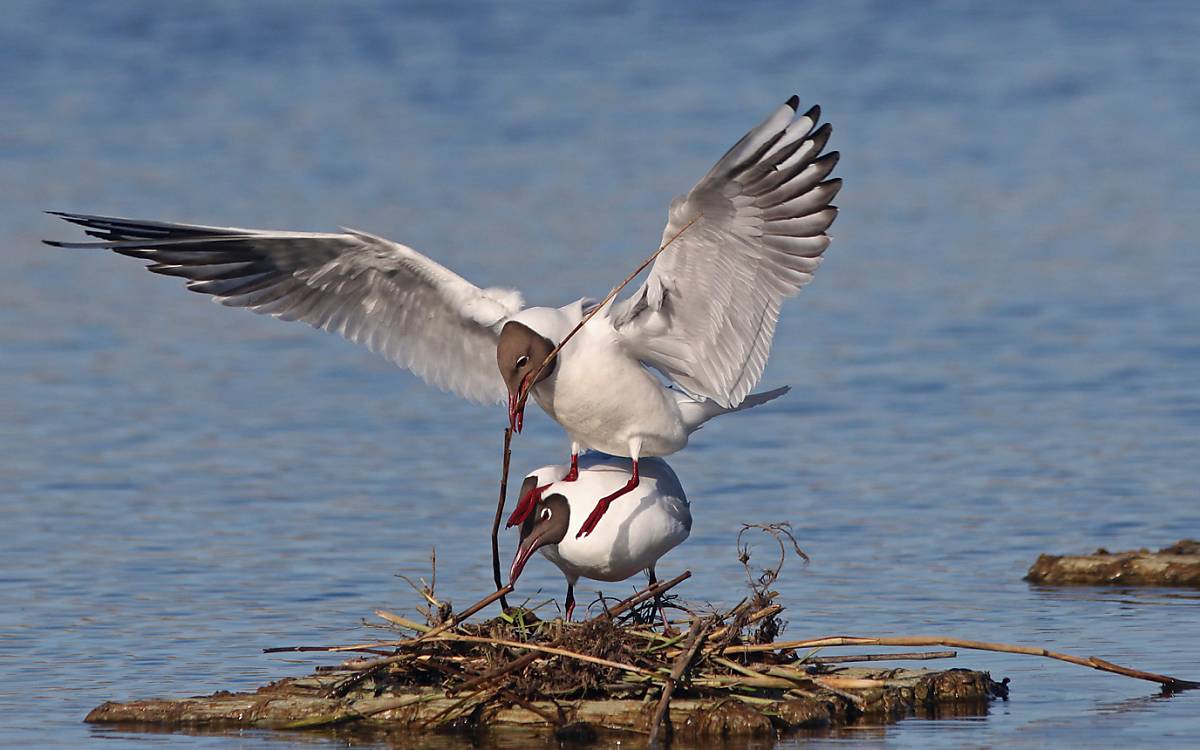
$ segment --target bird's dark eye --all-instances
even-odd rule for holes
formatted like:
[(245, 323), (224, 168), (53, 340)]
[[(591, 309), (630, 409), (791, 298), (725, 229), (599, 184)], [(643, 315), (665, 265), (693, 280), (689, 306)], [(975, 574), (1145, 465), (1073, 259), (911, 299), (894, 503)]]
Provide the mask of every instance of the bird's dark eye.
[(542, 511), (541, 516), (541, 520), (544, 521), (551, 519), (552, 514), (551, 510), (547, 508)]
[(516, 360), (516, 368), (524, 367), (529, 361), (529, 356), (523, 355)]

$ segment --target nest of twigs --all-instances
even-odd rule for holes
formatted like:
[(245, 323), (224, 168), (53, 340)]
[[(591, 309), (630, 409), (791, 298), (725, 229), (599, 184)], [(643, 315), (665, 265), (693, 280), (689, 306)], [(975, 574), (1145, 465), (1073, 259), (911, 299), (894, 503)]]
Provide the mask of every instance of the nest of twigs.
[[(412, 656), (389, 662), (375, 678), (381, 686), (434, 686), (458, 693), (466, 684), (476, 688), (495, 680), (512, 693), (531, 700), (641, 697), (661, 689), (663, 675), (670, 673), (684, 650), (696, 640), (696, 657), (679, 681), (681, 688), (707, 672), (713, 676), (737, 673), (718, 661), (726, 647), (760, 642), (760, 630), (779, 631), (781, 606), (772, 602), (776, 595), (773, 591), (746, 599), (729, 610), (704, 614), (692, 610), (675, 600), (665, 604), (670, 612), (687, 614), (686, 619), (671, 619), (669, 630), (660, 623), (654, 593), (663, 594), (691, 575), (686, 573), (607, 608), (601, 615), (580, 623), (541, 619), (529, 609), (515, 609), (481, 623), (465, 623), (450, 631), (433, 632), (435, 627), (389, 613), (380, 613), (394, 630), (411, 632), (410, 640), (375, 643), (375, 648), (395, 648), (389, 656)], [(514, 668), (516, 655), (522, 656), (519, 669)]]
[[(807, 561), (786, 524), (746, 526), (738, 538), (739, 559), (746, 569), (750, 593), (735, 606), (722, 610), (686, 606), (667, 592), (690, 576), (689, 571), (616, 603), (600, 598), (589, 609), (600, 613), (580, 624), (540, 618), (535, 611), (517, 607), (484, 622), (467, 623), (466, 618), (512, 590), (508, 586), (456, 616), (423, 579), (420, 586), (409, 581), (425, 600), (425, 624), (390, 612), (377, 612), (389, 628), (407, 635), (404, 639), (324, 649), (366, 652), (375, 657), (352, 660), (328, 671), (352, 671), (325, 691), (331, 697), (369, 689), (377, 695), (434, 689), (447, 696), (462, 696), (451, 713), (477, 716), (493, 704), (519, 705), (542, 716), (548, 723), (561, 727), (566, 717), (551, 715), (533, 703), (588, 700), (641, 700), (656, 708), (648, 725), (652, 734), (657, 734), (671, 698), (735, 698), (748, 702), (771, 702), (847, 687), (865, 687), (864, 680), (837, 678), (835, 660), (798, 656), (792, 648), (775, 649), (771, 644), (785, 627), (773, 585), (791, 548)], [(756, 573), (750, 566), (750, 547), (742, 542), (744, 533), (753, 528), (770, 534), (779, 547), (779, 562)], [(934, 657), (953, 655), (935, 651)]]
[(409, 635), (405, 640), (358, 644), (338, 650), (368, 651), (383, 657), (353, 660), (329, 671), (351, 669), (351, 673), (326, 691), (331, 697), (369, 689), (377, 695), (429, 691), (461, 699), (446, 710), (447, 717), (432, 717), (434, 725), (451, 716), (476, 718), (493, 706), (518, 705), (538, 714), (553, 727), (569, 724), (567, 715), (545, 710), (546, 703), (592, 700), (638, 700), (657, 710), (648, 719), (652, 733), (658, 731), (671, 698), (738, 698), (744, 701), (773, 702), (819, 690), (838, 690), (842, 686), (831, 665), (798, 658), (791, 649), (777, 650), (763, 643), (764, 634), (780, 633), (782, 607), (774, 601), (777, 594), (756, 581), (752, 594), (727, 610), (701, 612), (673, 600), (664, 603), (673, 616), (666, 626), (658, 620), (665, 593), (691, 575), (687, 572), (613, 605), (598, 601), (602, 614), (580, 623), (541, 619), (528, 609), (515, 609), (487, 621), (452, 626), (453, 617), (439, 625), (417, 622), (392, 613), (380, 612), (389, 627)]
[[(747, 671), (796, 661), (789, 653), (782, 656), (769, 650), (743, 654), (737, 664), (724, 656), (731, 646), (772, 643), (785, 626), (780, 616), (783, 610), (771, 588), (784, 565), (789, 547), (806, 561), (787, 524), (745, 525), (737, 540), (739, 559), (745, 568), (751, 594), (729, 609), (686, 607), (670, 590), (691, 576), (690, 571), (617, 602), (600, 597), (587, 609), (597, 616), (580, 623), (539, 617), (537, 610), (519, 606), (480, 623), (457, 623), (508, 591), (507, 587), (456, 617), (446, 603), (438, 599), (433, 585), (404, 578), (428, 603), (418, 608), (427, 621), (423, 624), (388, 612), (378, 612), (389, 628), (412, 635), (408, 640), (376, 644), (396, 649), (372, 676), (378, 687), (437, 687), (452, 693), (502, 684), (508, 699), (517, 696), (527, 700), (640, 698), (659, 693), (669, 675), (676, 694), (708, 694), (734, 687), (756, 688)], [(770, 534), (781, 553), (776, 564), (756, 572), (750, 565), (750, 548), (742, 539), (752, 528)], [(792, 671), (805, 677), (814, 671), (810, 665)], [(784, 687), (776, 682), (758, 680), (776, 689)]]
[[(671, 701), (690, 701), (693, 708), (682, 713), (721, 725), (697, 730), (715, 735), (746, 730), (746, 726), (797, 727), (808, 721), (844, 721), (866, 712), (906, 714), (922, 701), (928, 706), (965, 701), (977, 703), (1008, 695), (1006, 684), (993, 682), (986, 673), (955, 670), (928, 673), (882, 669), (854, 672), (845, 663), (955, 658), (955, 650), (817, 656), (821, 649), (850, 646), (943, 646), (1041, 656), (1158, 683), (1168, 690), (1194, 688), (1198, 683), (1123, 667), (1096, 657), (1080, 657), (1032, 647), (937, 636), (831, 637), (792, 641), (777, 640), (786, 625), (773, 587), (790, 548), (807, 561), (786, 524), (746, 526), (738, 538), (738, 557), (746, 569), (750, 593), (729, 609), (687, 606), (667, 593), (690, 576), (689, 571), (615, 603), (601, 597), (589, 607), (593, 618), (577, 623), (541, 618), (534, 610), (517, 606), (481, 623), (467, 620), (513, 590), (508, 585), (458, 614), (436, 596), (433, 585), (411, 583), (424, 599), (424, 623), (385, 611), (376, 612), (400, 638), (342, 646), (286, 647), (267, 651), (357, 652), (362, 655), (336, 666), (320, 668), (320, 698), (333, 700), (333, 711), (286, 724), (290, 727), (320, 726), (408, 710), (406, 722), (426, 727), (482, 726), (498, 714), (516, 706), (551, 728), (577, 726), (577, 717), (589, 703), (621, 704), (622, 720), (600, 712), (607, 725), (649, 733), (652, 741), (669, 728)], [(743, 536), (751, 528), (769, 533), (781, 552), (777, 564), (755, 572)], [(750, 722), (730, 731), (731, 720)]]

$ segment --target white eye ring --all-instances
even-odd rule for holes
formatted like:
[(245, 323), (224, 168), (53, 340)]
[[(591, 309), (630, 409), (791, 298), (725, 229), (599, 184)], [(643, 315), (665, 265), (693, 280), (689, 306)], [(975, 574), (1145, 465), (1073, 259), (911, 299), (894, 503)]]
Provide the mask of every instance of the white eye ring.
[(523, 355), (516, 360), (516, 365), (518, 368), (526, 365), (529, 360), (528, 356)]
[(542, 510), (541, 516), (541, 520), (545, 521), (550, 519), (552, 515), (552, 511), (548, 508)]

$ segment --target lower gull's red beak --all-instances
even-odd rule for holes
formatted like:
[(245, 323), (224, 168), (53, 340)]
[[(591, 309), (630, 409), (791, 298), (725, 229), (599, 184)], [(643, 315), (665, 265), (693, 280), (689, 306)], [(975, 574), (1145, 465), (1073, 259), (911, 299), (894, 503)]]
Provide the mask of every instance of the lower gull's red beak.
[(514, 556), (510, 569), (509, 581), (510, 585), (515, 583), (529, 559), (539, 546), (536, 538), (527, 538), (518, 548)]

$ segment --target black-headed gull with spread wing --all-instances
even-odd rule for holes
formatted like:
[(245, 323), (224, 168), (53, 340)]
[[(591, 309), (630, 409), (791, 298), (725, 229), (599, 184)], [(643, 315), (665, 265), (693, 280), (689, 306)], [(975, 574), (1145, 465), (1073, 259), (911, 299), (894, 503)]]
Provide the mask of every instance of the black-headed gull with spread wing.
[[(101, 241), (47, 243), (63, 247), (99, 247), (149, 261), (151, 272), (186, 278), (188, 289), (214, 296), (221, 303), (310, 324), (368, 346), (431, 383), (476, 401), (509, 402), (510, 425), (520, 429), (519, 394), (526, 388), (547, 413), (566, 429), (572, 443), (572, 467), (564, 480), (574, 479), (579, 451), (585, 447), (633, 459), (628, 484), (601, 499), (578, 533), (588, 535), (612, 500), (639, 485), (638, 458), (668, 455), (684, 447), (699, 422), (743, 405), (765, 367), (781, 303), (811, 279), (830, 240), (826, 233), (838, 210), (829, 203), (840, 189), (841, 179), (827, 179), (838, 159), (837, 151), (822, 155), (832, 129), (820, 125), (817, 106), (797, 117), (799, 99), (794, 96), (726, 153), (688, 194), (673, 201), (663, 239), (678, 238), (656, 261), (643, 285), (627, 300), (610, 304), (581, 329), (531, 384), (531, 375), (586, 313), (582, 300), (562, 307), (525, 307), (520, 293), (506, 288), (480, 288), (409, 247), (364, 232), (304, 233), (215, 227), (53, 212)], [(521, 497), (508, 525), (522, 522), (539, 498), (538, 487)], [(651, 370), (661, 372), (675, 387), (666, 386)]]

